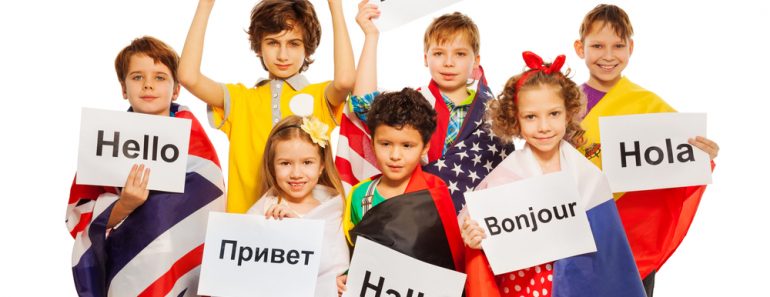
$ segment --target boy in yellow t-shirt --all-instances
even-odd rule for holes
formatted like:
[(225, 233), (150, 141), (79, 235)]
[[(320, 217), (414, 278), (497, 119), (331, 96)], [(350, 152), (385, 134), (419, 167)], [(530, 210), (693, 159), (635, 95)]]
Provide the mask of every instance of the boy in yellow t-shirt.
[(244, 213), (262, 194), (264, 189), (260, 189), (258, 174), (267, 137), (274, 124), (284, 117), (295, 114), (303, 116), (313, 115), (331, 127), (336, 125), (335, 116), (340, 110), (354, 84), (355, 70), (352, 49), (345, 24), (340, 0), (329, 0), (335, 39), (335, 75), (333, 81), (310, 84), (302, 74), (313, 61), (310, 57), (318, 46), (320, 39), (320, 25), (312, 4), (307, 1), (266, 0), (258, 3), (252, 10), (250, 26), (248, 30), (251, 47), (260, 59), (264, 69), (269, 72), (269, 79), (260, 81), (253, 88), (240, 84), (220, 84), (202, 74), (200, 69), (205, 31), (214, 0), (200, 0), (183, 49), (179, 70), (179, 80), (188, 91), (208, 104), (211, 125), (226, 133), (230, 142), (227, 212)]

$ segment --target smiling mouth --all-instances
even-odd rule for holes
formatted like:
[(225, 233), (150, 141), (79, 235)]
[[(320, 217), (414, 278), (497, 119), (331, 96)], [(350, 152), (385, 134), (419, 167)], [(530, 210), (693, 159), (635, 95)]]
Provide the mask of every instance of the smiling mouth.
[(140, 96), (140, 99), (147, 101), (151, 101), (156, 99), (159, 97), (151, 96)]
[(296, 191), (301, 190), (307, 182), (288, 182), (289, 186), (291, 190)]
[(597, 64), (598, 67), (604, 70), (610, 71), (614, 69), (618, 66), (618, 64), (610, 65), (605, 65)]
[(290, 64), (283, 65), (279, 64), (276, 64), (277, 68), (282, 69), (280, 70), (285, 70), (289, 68), (292, 65)]

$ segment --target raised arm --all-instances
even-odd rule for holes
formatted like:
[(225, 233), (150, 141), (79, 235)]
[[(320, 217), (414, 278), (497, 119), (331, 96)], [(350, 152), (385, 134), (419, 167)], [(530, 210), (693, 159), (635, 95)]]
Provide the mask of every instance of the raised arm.
[(365, 39), (360, 58), (356, 75), (355, 85), (353, 91), (353, 95), (360, 97), (373, 92), (377, 90), (377, 51), (379, 31), (372, 20), (380, 16), (380, 12), (376, 5), (368, 3), (368, 0), (363, 0), (358, 5), (359, 11), (355, 21), (358, 23), (365, 35)]
[(205, 33), (209, 17), (214, 4), (214, 0), (200, 0), (186, 39), (182, 53), (178, 71), (178, 78), (181, 84), (191, 93), (209, 105), (216, 107), (223, 108), (224, 104), (224, 92), (221, 85), (201, 73), (200, 68), (203, 50)]
[(355, 82), (355, 65), (352, 48), (346, 24), (344, 18), (341, 0), (329, 0), (328, 2), (332, 18), (334, 41), (334, 79), (326, 91), (326, 97), (331, 106), (337, 106), (345, 102), (347, 97), (351, 91)]

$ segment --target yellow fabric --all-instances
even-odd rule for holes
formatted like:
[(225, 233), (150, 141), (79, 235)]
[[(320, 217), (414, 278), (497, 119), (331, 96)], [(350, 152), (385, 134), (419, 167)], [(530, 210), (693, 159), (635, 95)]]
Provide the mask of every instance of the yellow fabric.
[[(236, 213), (245, 213), (256, 201), (261, 195), (261, 179), (260, 172), (265, 145), (270, 132), (273, 126), (270, 83), (254, 88), (248, 88), (241, 84), (227, 84), (225, 101), (229, 99), (230, 112), (228, 118), (224, 118), (225, 114), (224, 109), (213, 107), (214, 115), (213, 123), (216, 127), (222, 124), (220, 129), (227, 135), (230, 142), (228, 169), (227, 212)], [(294, 90), (288, 83), (283, 82), (280, 98), (280, 112), (282, 118), (292, 114), (289, 105), (290, 100), (297, 94), (310, 94), (313, 98), (313, 115), (329, 126), (329, 134), (336, 125), (335, 114), (340, 112), (342, 104), (330, 110), (329, 104), (325, 98), (325, 91), (330, 82), (310, 84), (300, 90)]]
[(353, 244), (349, 232), (355, 225), (352, 221), (351, 217), (352, 209), (352, 195), (359, 187), (367, 182), (371, 181), (371, 179), (367, 179), (360, 182), (351, 188), (347, 196), (345, 209), (343, 215), (343, 229), (346, 238), (348, 242), (352, 247)]
[[(675, 112), (675, 110), (654, 93), (643, 88), (623, 77), (591, 110), (586, 116), (581, 123), (582, 128), (586, 131), (584, 135), (585, 144), (577, 150), (579, 151), (599, 168), (602, 169), (599, 123), (599, 117), (638, 114), (669, 112)], [(622, 193), (615, 193), (615, 200), (619, 199)]]

